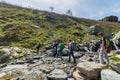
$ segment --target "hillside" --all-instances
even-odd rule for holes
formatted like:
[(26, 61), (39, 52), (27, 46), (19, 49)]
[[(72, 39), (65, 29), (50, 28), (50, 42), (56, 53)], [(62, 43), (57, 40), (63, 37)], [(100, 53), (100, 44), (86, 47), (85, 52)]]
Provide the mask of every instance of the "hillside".
[[(17, 46), (28, 47), (32, 47), (39, 41), (41, 44), (42, 45), (55, 39), (60, 39), (65, 43), (70, 39), (72, 39), (79, 43), (83, 43), (92, 39), (97, 39), (97, 37), (87, 34), (87, 30), (90, 26), (94, 25), (99, 24), (100, 27), (106, 28), (110, 30), (111, 32), (115, 33), (119, 31), (120, 29), (120, 24), (118, 23), (103, 22), (94, 20), (87, 19), (81, 18), (71, 17), (66, 15), (53, 13), (54, 12), (49, 12), (37, 10), (25, 8), (20, 7), (7, 4), (1, 3), (0, 4), (0, 45), (5, 46)], [(82, 40), (83, 41), (78, 41), (78, 39)]]

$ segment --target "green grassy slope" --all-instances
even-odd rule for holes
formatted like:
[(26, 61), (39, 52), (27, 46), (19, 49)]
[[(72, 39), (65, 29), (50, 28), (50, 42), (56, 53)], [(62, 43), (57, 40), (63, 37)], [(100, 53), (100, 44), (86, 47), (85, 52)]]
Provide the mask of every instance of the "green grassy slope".
[[(63, 39), (61, 40), (65, 43), (70, 39), (72, 39), (78, 42), (79, 43), (85, 43), (83, 42), (88, 41), (91, 39), (96, 39), (96, 37), (88, 34), (86, 32), (89, 26), (90, 27), (92, 25), (99, 24), (101, 27), (110, 29), (110, 31), (114, 32), (118, 32), (116, 31), (120, 30), (120, 24), (118, 23), (103, 22), (92, 20), (80, 18), (72, 17), (65, 15), (58, 14), (44, 11), (30, 9), (24, 8), (19, 7), (6, 4), (0, 3), (0, 45), (15, 46), (29, 47), (33, 47), (38, 41), (43, 45), (47, 42), (56, 39)], [(78, 41), (78, 39), (82, 40), (83, 41)]]

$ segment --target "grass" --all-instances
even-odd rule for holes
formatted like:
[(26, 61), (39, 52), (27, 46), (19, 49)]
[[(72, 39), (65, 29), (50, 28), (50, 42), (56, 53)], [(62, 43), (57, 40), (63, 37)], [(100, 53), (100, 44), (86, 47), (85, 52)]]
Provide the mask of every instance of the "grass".
[[(109, 23), (101, 22), (93, 20), (80, 18), (72, 17), (64, 15), (43, 11), (31, 9), (23, 8), (7, 4), (0, 3), (0, 41), (3, 42), (3, 41), (8, 42), (5, 44), (0, 46), (6, 46), (4, 45), (13, 46), (17, 46), (30, 48), (34, 48), (34, 45), (38, 42), (40, 42), (42, 46), (45, 46), (44, 43), (55, 39), (60, 39), (66, 44), (70, 38), (78, 43), (83, 43), (88, 41), (92, 39), (99, 39), (95, 36), (94, 36), (87, 34), (87, 29), (92, 25), (99, 24), (100, 26), (101, 27), (110, 29), (110, 31), (112, 31), (115, 33), (120, 30), (119, 25), (120, 27), (120, 24), (116, 23)], [(40, 28), (30, 27), (33, 25), (37, 26)], [(78, 41), (79, 38), (82, 41)], [(6, 30), (3, 30), (4, 29)]]
[(110, 59), (114, 61), (118, 61), (116, 62), (120, 61), (120, 58), (116, 57), (111, 57)]

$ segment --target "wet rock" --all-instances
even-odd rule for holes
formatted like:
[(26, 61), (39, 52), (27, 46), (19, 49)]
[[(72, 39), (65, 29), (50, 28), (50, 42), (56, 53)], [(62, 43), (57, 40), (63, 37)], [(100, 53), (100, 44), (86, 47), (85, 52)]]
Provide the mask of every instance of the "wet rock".
[(47, 75), (48, 79), (55, 80), (66, 80), (67, 79), (67, 75), (63, 70), (59, 69), (57, 69), (53, 70), (50, 74)]
[(102, 70), (101, 73), (101, 79), (104, 80), (120, 80), (120, 74), (118, 74), (118, 73), (114, 71), (109, 69), (104, 69), (106, 70)]

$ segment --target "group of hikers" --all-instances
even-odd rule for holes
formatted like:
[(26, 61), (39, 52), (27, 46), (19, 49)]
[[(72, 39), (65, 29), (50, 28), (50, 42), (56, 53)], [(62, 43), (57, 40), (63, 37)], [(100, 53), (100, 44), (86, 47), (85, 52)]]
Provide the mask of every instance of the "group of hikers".
[[(100, 37), (99, 53), (99, 59), (101, 64), (104, 64), (104, 57), (106, 60), (106, 64), (109, 64), (109, 60), (107, 52), (108, 49), (106, 45), (108, 44), (106, 41), (106, 39), (101, 31), (100, 33), (99, 31), (98, 36), (99, 37)], [(54, 40), (53, 45), (54, 52), (53, 57), (59, 57), (59, 55), (62, 60), (64, 60), (62, 58), (62, 54), (63, 50), (65, 47), (65, 46), (62, 42), (61, 40)], [(71, 55), (73, 57), (74, 63), (76, 63), (76, 59), (74, 55), (74, 48), (75, 44), (74, 46), (75, 42), (71, 40), (69, 40), (69, 43), (67, 44), (69, 51), (69, 55), (68, 53), (69, 58), (68, 62), (71, 62)], [(37, 47), (37, 53), (39, 54), (40, 43), (38, 43), (36, 49)]]
[[(55, 51), (53, 56), (56, 57), (58, 57), (60, 54), (62, 60), (62, 54), (63, 50), (65, 47), (63, 43), (62, 44), (61, 40), (55, 40), (53, 44), (53, 47)], [(75, 64), (76, 62), (76, 60), (73, 52), (74, 50), (74, 44), (75, 42), (71, 40), (69, 40), (68, 47), (69, 51), (70, 51), (68, 55), (69, 55), (69, 59), (68, 62), (71, 62), (71, 55), (73, 57), (74, 61)]]

